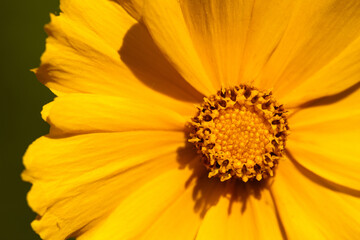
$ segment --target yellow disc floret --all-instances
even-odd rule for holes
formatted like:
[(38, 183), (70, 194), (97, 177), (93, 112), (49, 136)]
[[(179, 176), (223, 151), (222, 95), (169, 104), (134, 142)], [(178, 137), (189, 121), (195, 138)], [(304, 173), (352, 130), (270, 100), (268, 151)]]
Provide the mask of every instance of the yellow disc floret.
[(205, 98), (199, 109), (197, 116), (193, 118), (189, 124), (191, 128), (189, 142), (194, 143), (202, 157), (203, 162), (209, 170), (209, 177), (218, 176), (223, 181), (227, 180), (233, 177), (242, 179), (244, 182), (255, 179), (260, 180), (269, 176), (273, 176), (274, 170), (278, 163), (278, 159), (282, 156), (288, 131), (286, 113), (281, 105), (277, 105), (270, 92), (261, 92), (251, 87), (242, 84), (231, 89), (223, 89), (215, 95)]

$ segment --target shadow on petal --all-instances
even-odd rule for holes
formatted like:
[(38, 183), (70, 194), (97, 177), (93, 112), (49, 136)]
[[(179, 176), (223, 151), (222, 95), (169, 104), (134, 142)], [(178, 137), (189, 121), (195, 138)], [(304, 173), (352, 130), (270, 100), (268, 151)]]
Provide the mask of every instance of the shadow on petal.
[(257, 199), (261, 199), (261, 194), (263, 190), (268, 190), (271, 183), (271, 179), (266, 179), (259, 182), (255, 180), (245, 183), (238, 179), (231, 179), (224, 182), (221, 182), (219, 178), (214, 177), (212, 178), (208, 178), (208, 171), (202, 163), (200, 154), (198, 154), (193, 144), (186, 142), (185, 145), (177, 150), (179, 167), (180, 169), (189, 168), (194, 172), (184, 185), (185, 188), (189, 188), (194, 183), (193, 191), (194, 211), (199, 214), (202, 218), (205, 217), (206, 213), (211, 207), (216, 205), (222, 197), (229, 199), (229, 205), (227, 211), (228, 216), (232, 214), (234, 203), (241, 203), (241, 213), (245, 212), (247, 208), (247, 204), (249, 197), (253, 197)]
[(161, 52), (154, 42), (146, 28), (142, 24), (138, 23), (130, 27), (123, 40), (123, 44), (119, 52), (120, 58), (139, 80), (148, 87), (156, 91), (182, 101), (191, 102), (202, 102), (203, 95), (200, 93), (187, 82), (183, 78), (170, 63)]
[(302, 109), (307, 108), (316, 107), (320, 106), (333, 104), (340, 101), (344, 99), (355, 92), (360, 89), (360, 81), (352, 86), (336, 94), (331, 95), (318, 98), (311, 100), (300, 105), (294, 110), (292, 112), (290, 116), (289, 114), (289, 118), (298, 112)]
[(289, 150), (286, 150), (286, 154), (289, 160), (291, 160), (294, 165), (298, 171), (315, 183), (336, 192), (344, 193), (355, 197), (360, 197), (360, 191), (338, 184), (328, 179), (326, 179), (320, 176), (301, 165), (296, 159), (290, 152)]
[(284, 240), (288, 240), (288, 238), (283, 221), (281, 218), (279, 211), (279, 208), (276, 202), (272, 191), (269, 191), (270, 193), (271, 198), (274, 205), (276, 218), (279, 226), (280, 231)]

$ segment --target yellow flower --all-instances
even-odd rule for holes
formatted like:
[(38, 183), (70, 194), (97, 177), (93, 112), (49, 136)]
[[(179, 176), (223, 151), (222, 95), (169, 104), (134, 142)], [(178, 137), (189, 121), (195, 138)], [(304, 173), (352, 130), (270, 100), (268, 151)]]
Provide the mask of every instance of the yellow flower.
[[(28, 196), (29, 205), (39, 215), (31, 225), (43, 239), (63, 239), (74, 237), (81, 239), (309, 239), (355, 239), (360, 237), (360, 98), (359, 94), (360, 64), (360, 0), (263, 0), (259, 1), (213, 0), (61, 0), (61, 16), (51, 16), (51, 22), (46, 28), (49, 35), (41, 66), (36, 71), (39, 80), (59, 97), (44, 107), (42, 116), (51, 126), (49, 134), (36, 140), (29, 148), (24, 157), (25, 170), (22, 178), (34, 184)], [(221, 108), (223, 99), (229, 100), (235, 88), (246, 90), (237, 93), (233, 106)], [(269, 91), (273, 91), (271, 109), (255, 104), (268, 98)], [(272, 158), (268, 165), (255, 166), (266, 154)], [(235, 123), (234, 128), (226, 119)], [(200, 150), (198, 154), (192, 143)], [(251, 98), (246, 89), (251, 89)]]

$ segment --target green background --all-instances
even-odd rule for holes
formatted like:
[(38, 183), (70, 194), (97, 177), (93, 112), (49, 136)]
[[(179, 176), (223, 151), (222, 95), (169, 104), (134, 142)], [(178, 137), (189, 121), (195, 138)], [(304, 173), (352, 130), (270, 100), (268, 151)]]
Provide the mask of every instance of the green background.
[(20, 174), (23, 169), (22, 156), (30, 143), (40, 136), (48, 132), (48, 125), (41, 120), (40, 113), (43, 105), (51, 101), (54, 97), (48, 89), (39, 83), (29, 69), (36, 68), (40, 62), (40, 57), (45, 47), (46, 34), (43, 29), (44, 25), (49, 22), (49, 13), (59, 13), (59, 0), (24, 0), (20, 1), (1, 1), (0, 8), (1, 39), (0, 37), (1, 58), (0, 69), (1, 67), (0, 122), (0, 184), (1, 189), (0, 206), (0, 239), (9, 240), (24, 240), (41, 239), (31, 230), (30, 223), (35, 215), (27, 205), (26, 196), (31, 184), (22, 182)]

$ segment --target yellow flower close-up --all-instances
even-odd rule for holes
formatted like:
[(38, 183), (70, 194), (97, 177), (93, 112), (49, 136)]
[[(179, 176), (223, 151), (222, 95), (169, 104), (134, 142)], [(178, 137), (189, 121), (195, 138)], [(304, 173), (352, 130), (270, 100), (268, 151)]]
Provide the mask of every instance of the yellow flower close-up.
[(360, 0), (66, 0), (60, 0), (60, 15), (51, 15), (51, 21), (45, 28), (48, 36), (40, 67), (34, 70), (38, 79), (57, 96), (54, 100), (43, 107), (42, 117), (50, 126), (50, 132), (32, 143), (25, 153), (23, 179), (33, 184), (27, 198), (30, 207), (38, 215), (31, 225), (42, 239), (59, 240), (72, 238), (89, 240), (162, 239), (360, 239)]

